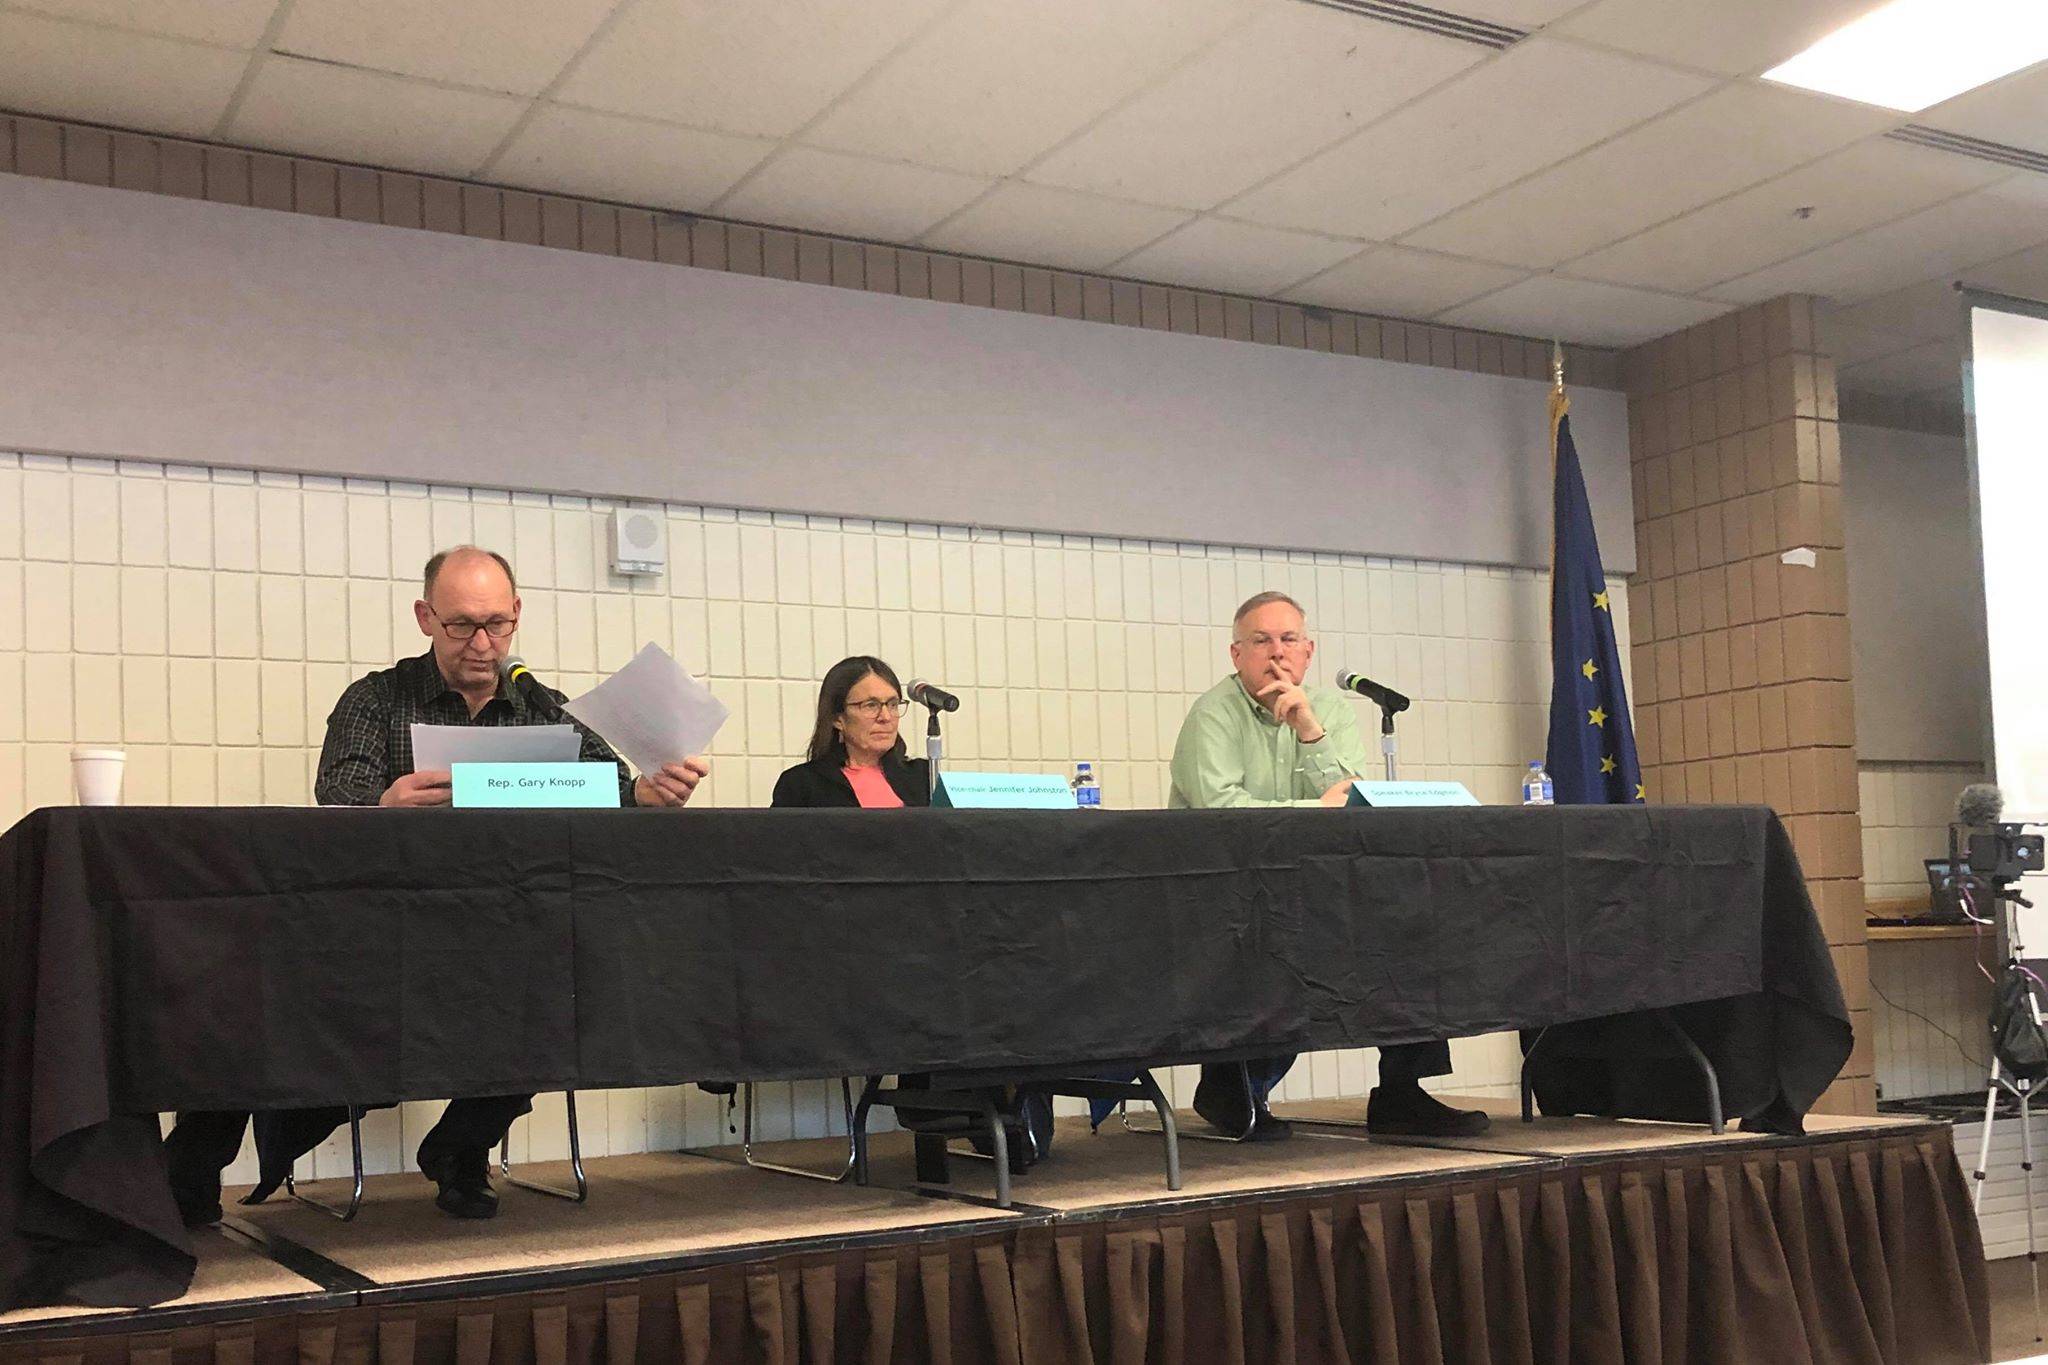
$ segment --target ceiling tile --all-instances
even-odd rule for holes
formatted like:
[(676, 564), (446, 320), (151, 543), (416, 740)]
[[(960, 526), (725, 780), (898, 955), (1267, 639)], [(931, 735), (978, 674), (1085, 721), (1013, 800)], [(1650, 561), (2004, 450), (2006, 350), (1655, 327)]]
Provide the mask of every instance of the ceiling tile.
[(247, 49), (257, 46), (277, 6), (278, 0), (10, 0), (8, 8), (109, 25), (149, 33)]
[(952, 170), (995, 175), (1010, 175), (1256, 11), (1253, 0), (969, 0), (932, 30), (876, 70), (875, 75), (830, 109), (804, 139), (818, 146), (900, 159)]
[(524, 102), (506, 96), (454, 90), (399, 77), (276, 56), (264, 58), (227, 132), (230, 141), (285, 151), (445, 175), (466, 176), (484, 161), (524, 108)]
[(1372, 248), (1287, 292), (1286, 297), (1296, 301), (1403, 318), (1425, 318), (1526, 277), (1524, 271), (1397, 247)]
[(1204, 217), (1122, 260), (1115, 265), (1118, 273), (1175, 285), (1257, 295), (1271, 295), (1356, 253), (1360, 244)]
[(1056, 150), (1028, 173), (1033, 181), (1155, 203), (1208, 209), (1483, 59), (1483, 48), (1305, 3), (1280, 4), (1248, 29), (1234, 33)]
[(1554, 276), (1537, 276), (1440, 315), (1437, 320), (1443, 323), (1595, 345), (1630, 345), (1664, 336), (1727, 311), (1724, 305)]
[(1586, 0), (1456, 0), (1453, 4), (1438, 6), (1458, 14), (1527, 30), (1537, 29), (1582, 6)]
[(748, 139), (574, 109), (547, 106), (524, 127), (487, 172), (492, 181), (653, 207), (700, 212), (770, 154), (776, 144), (763, 139)]
[(1696, 292), (2007, 177), (2007, 168), (1881, 138), (1867, 141), (1572, 262), (1573, 275), (1685, 293)]
[(1389, 239), (1706, 91), (1709, 81), (1637, 60), (1538, 38), (1524, 42), (1228, 206), (1232, 215), (1259, 222), (1380, 240)]
[(1789, 291), (1813, 293), (1849, 304), (1914, 283), (1962, 274), (1972, 265), (1992, 261), (2048, 239), (2048, 178), (2023, 174), (1707, 290), (1708, 296), (1734, 303), (1758, 302)]
[(554, 92), (557, 100), (617, 113), (659, 118), (735, 133), (785, 137), (804, 125), (874, 64), (925, 25), (947, 0), (778, 0), (771, 4), (734, 3), (730, 0), (647, 0), (628, 6)]
[(537, 94), (551, 82), (613, 7), (614, 0), (434, 0), (293, 0), (273, 51), (525, 95)]
[(1962, 358), (1960, 341), (1940, 339), (1877, 359), (1843, 367), (1838, 370), (1838, 385), (1852, 392), (1900, 395), (1925, 395), (1931, 393), (1948, 393), (1960, 396), (1962, 388)]
[(250, 59), (246, 54), (151, 36), (80, 25), (39, 16), (0, 12), (0, 103), (19, 111), (189, 136), (206, 136), (220, 119)]
[(1853, 104), (1759, 86), (1732, 85), (1642, 125), (1555, 168), (1477, 202), (1402, 239), (1416, 246), (1536, 268), (1549, 268), (1714, 199), (1749, 186), (1883, 128), (1888, 121), (1882, 113)]
[(1914, 121), (1944, 130), (2048, 153), (2048, 64), (2043, 64), (1957, 97), (1914, 116)]
[(1659, 59), (1727, 75), (1759, 72), (1779, 64), (1852, 19), (1876, 7), (1871, 0), (1655, 0), (1601, 0), (1560, 23), (1555, 31)]
[(926, 244), (945, 250), (1082, 270), (1099, 270), (1188, 221), (1188, 213), (1009, 181), (923, 237)]
[(988, 189), (989, 181), (919, 167), (792, 146), (770, 160), (757, 174), (715, 205), (721, 215), (757, 222), (834, 232), (891, 242), (910, 242)]

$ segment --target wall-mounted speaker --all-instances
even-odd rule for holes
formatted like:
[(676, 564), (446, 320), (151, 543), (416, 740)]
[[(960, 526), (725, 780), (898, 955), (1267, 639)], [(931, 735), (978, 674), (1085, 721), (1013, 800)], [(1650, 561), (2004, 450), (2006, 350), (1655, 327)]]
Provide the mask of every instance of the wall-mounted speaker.
[(666, 571), (666, 521), (659, 510), (629, 507), (613, 509), (610, 520), (611, 540), (611, 564), (614, 573), (626, 576), (656, 576)]

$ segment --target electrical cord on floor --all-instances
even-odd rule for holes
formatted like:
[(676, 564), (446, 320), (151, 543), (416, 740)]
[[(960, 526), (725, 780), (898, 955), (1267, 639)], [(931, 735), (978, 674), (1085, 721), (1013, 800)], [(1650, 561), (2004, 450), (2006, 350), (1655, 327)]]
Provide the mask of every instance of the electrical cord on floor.
[(1972, 1066), (1988, 1071), (1990, 1059), (1973, 1056), (1961, 1040), (1924, 1014), (1895, 1002), (1872, 981), (1869, 988), (1892, 1009), (1916, 1018), (1953, 1043), (1958, 1051)]

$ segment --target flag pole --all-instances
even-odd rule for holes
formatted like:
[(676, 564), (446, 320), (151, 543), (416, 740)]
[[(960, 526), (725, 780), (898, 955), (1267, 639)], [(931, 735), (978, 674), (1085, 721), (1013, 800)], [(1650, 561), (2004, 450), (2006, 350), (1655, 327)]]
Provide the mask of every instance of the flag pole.
[(1553, 393), (1562, 394), (1565, 388), (1565, 372), (1564, 359), (1561, 343), (1553, 338), (1551, 359), (1552, 365)]

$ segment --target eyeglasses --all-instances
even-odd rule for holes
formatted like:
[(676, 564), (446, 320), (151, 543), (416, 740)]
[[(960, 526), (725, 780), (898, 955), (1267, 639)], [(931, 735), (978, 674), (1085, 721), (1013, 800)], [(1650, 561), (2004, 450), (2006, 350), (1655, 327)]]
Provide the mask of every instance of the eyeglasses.
[(494, 617), (482, 622), (443, 619), (429, 609), (430, 613), (452, 641), (466, 642), (473, 638), (479, 630), (483, 630), (491, 639), (502, 639), (511, 635), (517, 627), (517, 618)]
[(1236, 642), (1259, 652), (1270, 652), (1276, 648), (1288, 651), (1295, 650), (1310, 642), (1310, 638), (1303, 633), (1288, 632), (1274, 637), (1263, 633), (1255, 633)]
[(844, 709), (849, 712), (857, 712), (867, 719), (875, 719), (885, 714), (893, 718), (901, 715), (908, 704), (902, 697), (884, 699), (868, 699), (861, 701), (848, 703)]

